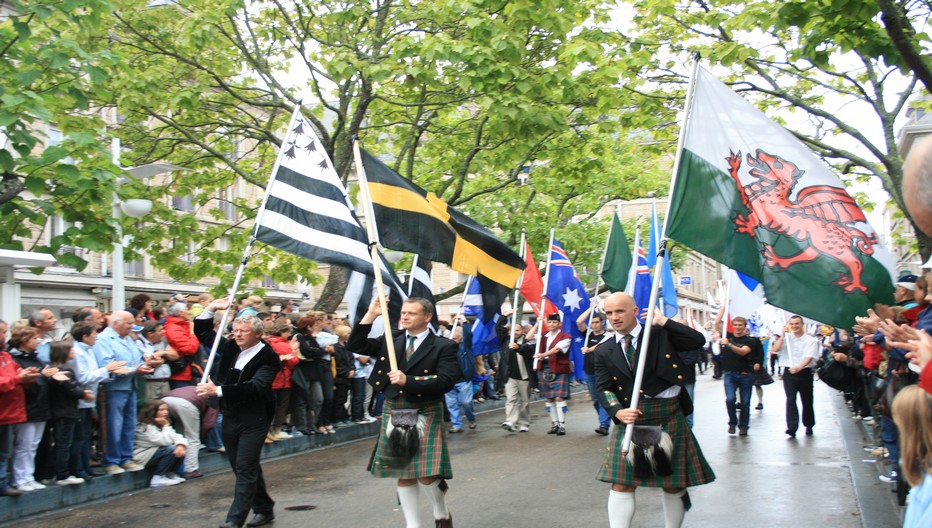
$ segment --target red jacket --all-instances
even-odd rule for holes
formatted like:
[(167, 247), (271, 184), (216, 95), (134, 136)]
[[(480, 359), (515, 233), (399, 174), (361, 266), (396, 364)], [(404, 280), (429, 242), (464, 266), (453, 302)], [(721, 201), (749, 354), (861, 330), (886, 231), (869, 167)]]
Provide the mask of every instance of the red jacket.
[(6, 351), (0, 351), (0, 426), (27, 422), (25, 395), (22, 382), (19, 376), (19, 366)]
[(288, 340), (280, 336), (269, 336), (265, 339), (268, 343), (279, 356), (294, 355), (291, 359), (282, 362), (282, 368), (277, 375), (272, 385), (273, 390), (283, 389), (292, 387), (291, 375), (294, 368), (300, 360), (294, 353)]
[[(197, 354), (201, 343), (193, 333), (190, 322), (176, 316), (167, 316), (164, 326), (164, 335), (169, 345), (174, 350), (180, 355), (182, 359)], [(191, 368), (185, 368), (180, 371), (170, 376), (170, 380), (187, 381), (192, 381)]]
[[(566, 353), (561, 351), (546, 358), (550, 370), (556, 374), (568, 374), (572, 371), (569, 356), (569, 349)], [(569, 340), (572, 344), (572, 337), (567, 333), (560, 331), (552, 342), (554, 346), (564, 340)], [(543, 335), (540, 343), (537, 346), (538, 352), (543, 353), (548, 350), (547, 344), (549, 340), (548, 336), (549, 332)], [(538, 360), (538, 370), (543, 370), (543, 362)]]

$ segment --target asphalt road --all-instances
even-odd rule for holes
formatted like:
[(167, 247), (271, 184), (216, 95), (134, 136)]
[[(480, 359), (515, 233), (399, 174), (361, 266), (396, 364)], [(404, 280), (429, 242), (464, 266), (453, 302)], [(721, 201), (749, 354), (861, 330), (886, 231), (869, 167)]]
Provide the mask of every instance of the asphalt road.
[[(789, 440), (784, 433), (783, 393), (780, 381), (765, 388), (764, 411), (753, 411), (749, 437), (728, 436), (722, 382), (700, 375), (696, 390), (696, 436), (717, 477), (715, 483), (690, 489), (693, 507), (686, 517), (685, 527), (803, 527), (860, 528), (864, 525), (849, 465), (862, 469), (862, 460), (851, 460), (843, 437), (848, 419), (836, 393), (816, 381), (816, 435)], [(534, 423), (529, 433), (509, 433), (499, 428), (505, 412), (497, 410), (479, 414), (479, 428), (449, 436), (455, 478), (451, 480), (448, 501), (457, 528), (607, 526), (606, 501), (610, 485), (594, 480), (606, 450), (607, 439), (594, 433), (598, 421), (586, 394), (573, 397), (567, 421), (567, 436), (545, 435), (548, 425), (542, 402), (532, 404)], [(271, 494), (277, 502), (275, 528), (322, 526), (381, 528), (405, 526), (396, 502), (394, 480), (373, 478), (364, 470), (375, 439), (368, 439), (264, 463), (264, 470)], [(17, 527), (184, 527), (217, 526), (224, 520), (232, 489), (232, 474), (226, 473), (187, 482), (174, 487), (143, 491), (15, 523)], [(660, 490), (638, 489), (635, 527), (663, 526)], [(891, 514), (871, 523), (868, 528), (899, 525), (892, 507)], [(434, 526), (426, 496), (421, 501), (422, 526)]]

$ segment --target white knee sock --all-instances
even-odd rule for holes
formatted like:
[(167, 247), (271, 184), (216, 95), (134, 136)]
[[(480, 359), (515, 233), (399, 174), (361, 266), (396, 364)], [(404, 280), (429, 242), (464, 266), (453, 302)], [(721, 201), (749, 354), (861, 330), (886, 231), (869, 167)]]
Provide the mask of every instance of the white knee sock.
[(560, 406), (561, 412), (564, 416), (568, 413), (568, 409), (566, 401), (565, 400), (557, 403)]
[(422, 528), (418, 518), (419, 488), (418, 484), (411, 486), (397, 486), (397, 492), (401, 508), (405, 518), (407, 528)]
[(663, 492), (663, 506), (665, 522), (665, 528), (680, 528), (684, 519), (685, 513), (685, 507), (682, 499), (687, 490), (682, 490), (676, 493)]
[(554, 411), (552, 403), (548, 402), (546, 404), (545, 402), (545, 407), (548, 414), (551, 418), (552, 423), (556, 423), (557, 421), (555, 411)]
[(608, 502), (609, 528), (630, 528), (635, 512), (635, 492), (618, 492), (610, 489)]
[(440, 480), (436, 479), (432, 483), (426, 485), (420, 482), (419, 487), (424, 490), (432, 502), (433, 510), (434, 519), (445, 519), (449, 518), (449, 511), (445, 503), (445, 493), (439, 488)]
[(564, 418), (565, 420), (563, 402), (555, 402), (554, 406), (555, 416), (555, 421), (560, 424), (564, 424)]

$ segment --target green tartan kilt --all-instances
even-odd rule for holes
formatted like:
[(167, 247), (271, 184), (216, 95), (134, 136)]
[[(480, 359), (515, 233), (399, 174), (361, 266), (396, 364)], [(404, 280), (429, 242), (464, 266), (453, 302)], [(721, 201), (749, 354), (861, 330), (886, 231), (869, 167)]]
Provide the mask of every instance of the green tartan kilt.
[(709, 483), (715, 479), (715, 475), (702, 453), (697, 441), (690, 430), (680, 409), (678, 398), (643, 398), (639, 404), (643, 414), (637, 425), (662, 425), (673, 441), (673, 453), (671, 459), (673, 473), (669, 476), (662, 478), (637, 479), (634, 475), (633, 468), (620, 453), (626, 427), (622, 424), (613, 428), (605, 460), (597, 475), (597, 479), (606, 482), (634, 486), (677, 488), (684, 488)]
[[(420, 404), (408, 402), (402, 396), (385, 402), (381, 430), (368, 468), (373, 476), (406, 479), (437, 477), (444, 479), (452, 479), (452, 471), (449, 454), (443, 435), (443, 404), (441, 400)], [(426, 420), (420, 433), (420, 446), (417, 453), (411, 458), (388, 457), (388, 433), (392, 409), (418, 409), (419, 420)]]
[(553, 382), (544, 381), (542, 374), (538, 376), (538, 388), (540, 392), (540, 397), (546, 399), (562, 398), (566, 399), (570, 397), (569, 382), (569, 374), (557, 374)]

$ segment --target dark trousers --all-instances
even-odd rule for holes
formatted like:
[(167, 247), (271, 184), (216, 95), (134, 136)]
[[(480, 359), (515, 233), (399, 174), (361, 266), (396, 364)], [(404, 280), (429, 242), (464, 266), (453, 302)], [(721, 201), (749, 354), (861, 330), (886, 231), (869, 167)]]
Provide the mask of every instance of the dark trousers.
[(72, 443), (71, 448), (70, 464), (71, 474), (83, 478), (91, 473), (90, 464), (90, 457), (93, 432), (93, 409), (89, 408), (81, 408), (79, 411), (80, 417), (75, 427), (75, 432)]
[(72, 445), (78, 420), (65, 418), (56, 418), (54, 421), (54, 433), (55, 437), (54, 454), (54, 462), (56, 479), (61, 480), (68, 478), (71, 474), (72, 465), (70, 461), (72, 454)]
[(364, 407), (366, 395), (366, 388), (367, 378), (353, 378), (351, 382), (352, 386), (351, 405), (351, 410), (352, 420), (356, 421), (363, 420), (365, 415), (365, 411)]
[(194, 385), (196, 384), (193, 380), (169, 380), (169, 386), (172, 391), (176, 389)]
[(225, 415), (222, 433), (228, 459), (235, 476), (234, 498), (227, 515), (226, 520), (240, 526), (244, 524), (250, 510), (259, 513), (269, 514), (273, 512), (274, 502), (267, 491), (260, 463), (261, 451), (268, 433), (270, 424), (267, 418), (258, 418), (254, 416), (238, 416), (228, 410)]
[(273, 424), (274, 427), (280, 428), (285, 425), (286, 418), (291, 407), (291, 400), (292, 388), (275, 389), (274, 392), (276, 401), (275, 414)]
[(345, 406), (348, 399), (350, 387), (350, 379), (342, 379), (335, 382), (334, 389), (334, 394), (331, 413), (331, 423), (349, 420), (349, 414), (346, 410)]
[(815, 423), (813, 404), (813, 370), (806, 368), (795, 374), (791, 374), (789, 369), (784, 369), (783, 382), (786, 398), (786, 424), (789, 431), (795, 432), (799, 426), (799, 412), (797, 404), (797, 396), (801, 399), (802, 407), (802, 422), (805, 427), (813, 427)]

